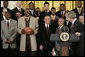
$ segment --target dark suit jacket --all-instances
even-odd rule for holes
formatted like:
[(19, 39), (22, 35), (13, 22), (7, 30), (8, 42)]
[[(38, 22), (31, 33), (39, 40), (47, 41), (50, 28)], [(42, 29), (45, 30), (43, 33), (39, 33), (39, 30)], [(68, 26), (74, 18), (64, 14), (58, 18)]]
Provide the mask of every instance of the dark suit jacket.
[[(33, 16), (33, 17), (37, 17), (35, 16), (35, 10), (33, 10), (33, 14), (31, 13), (31, 16)], [(31, 10), (31, 9), (30, 9)], [(31, 11), (30, 11), (31, 12)]]
[(40, 14), (39, 21), (38, 20), (39, 25), (43, 25), (44, 23), (44, 18), (47, 14), (48, 15), (50, 16), (51, 14), (50, 10), (48, 13), (44, 11), (43, 10)]
[[(73, 25), (70, 31), (70, 33), (76, 34), (74, 33), (78, 32), (81, 32), (82, 25), (81, 24), (78, 20), (76, 20)], [(77, 53), (79, 44), (79, 40), (78, 42), (72, 42), (71, 47), (73, 51), (74, 49), (74, 54), (77, 55), (79, 55)]]
[(83, 24), (80, 32), (81, 33), (80, 40), (78, 44), (78, 48), (77, 55), (80, 56), (84, 56), (84, 39), (85, 41), (84, 34), (84, 26)]
[(64, 25), (68, 27), (70, 29), (71, 24), (70, 20), (67, 25), (67, 21), (65, 19), (64, 24)]
[(81, 14), (79, 14), (77, 8), (73, 9), (72, 12), (73, 10), (76, 14), (78, 20), (79, 16), (83, 15), (83, 10), (81, 10)]
[[(12, 12), (12, 16), (14, 20), (17, 20), (16, 14), (18, 11), (17, 7), (13, 9)], [(24, 15), (24, 11), (21, 7), (21, 13), (23, 17)]]
[[(56, 16), (62, 17), (61, 12), (62, 11), (58, 11), (57, 13), (56, 11)], [(65, 19), (65, 15), (63, 18)]]
[(49, 51), (49, 48), (51, 50), (52, 45), (50, 41), (50, 37), (51, 31), (49, 27), (49, 33), (47, 35), (47, 31), (44, 24), (43, 25), (39, 27), (38, 40), (40, 46), (42, 44), (44, 47), (44, 51)]
[(51, 16), (50, 15), (51, 21), (50, 23), (51, 27), (51, 33), (55, 33), (56, 31), (57, 26), (58, 28), (58, 16), (56, 16), (54, 21), (53, 21)]
[(74, 33), (82, 31), (81, 30), (81, 26), (82, 26), (80, 22), (77, 20), (76, 20), (73, 25), (70, 31), (70, 33)]

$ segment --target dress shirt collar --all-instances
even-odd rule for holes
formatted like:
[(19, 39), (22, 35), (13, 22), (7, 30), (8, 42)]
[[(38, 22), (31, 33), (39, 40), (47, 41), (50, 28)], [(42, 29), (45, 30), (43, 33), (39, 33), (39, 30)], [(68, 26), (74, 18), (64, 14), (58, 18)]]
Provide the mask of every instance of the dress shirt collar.
[(47, 28), (47, 24), (48, 26), (49, 29), (49, 24), (48, 24), (45, 23), (45, 27)]
[(72, 26), (74, 24), (77, 19), (75, 18), (72, 22)]

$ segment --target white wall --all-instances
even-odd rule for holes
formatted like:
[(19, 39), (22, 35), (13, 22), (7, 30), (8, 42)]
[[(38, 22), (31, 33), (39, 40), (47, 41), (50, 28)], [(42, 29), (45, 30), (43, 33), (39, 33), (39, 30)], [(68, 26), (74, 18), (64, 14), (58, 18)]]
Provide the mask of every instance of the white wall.
[[(16, 6), (16, 2), (18, 1), (9, 1), (8, 9), (9, 8), (10, 9), (14, 9)], [(3, 7), (3, 1), (1, 1), (1, 7)]]

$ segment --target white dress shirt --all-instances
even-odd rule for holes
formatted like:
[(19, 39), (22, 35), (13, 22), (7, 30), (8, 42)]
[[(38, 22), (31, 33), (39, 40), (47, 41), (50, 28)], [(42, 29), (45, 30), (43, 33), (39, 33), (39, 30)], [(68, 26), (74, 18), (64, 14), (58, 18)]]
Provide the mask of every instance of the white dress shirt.
[(48, 24), (45, 23), (45, 27), (47, 28), (47, 24), (48, 26), (49, 29), (49, 24)]
[(75, 18), (72, 22), (72, 26), (74, 24), (77, 19)]

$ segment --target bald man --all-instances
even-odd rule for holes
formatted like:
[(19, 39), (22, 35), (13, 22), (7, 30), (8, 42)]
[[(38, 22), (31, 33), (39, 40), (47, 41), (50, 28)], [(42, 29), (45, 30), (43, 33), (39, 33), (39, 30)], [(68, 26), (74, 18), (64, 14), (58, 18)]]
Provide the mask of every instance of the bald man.
[[(24, 9), (22, 9), (22, 2), (21, 1), (17, 1), (17, 7), (12, 10), (12, 16), (14, 20), (17, 20), (17, 17), (16, 16), (18, 11), (21, 12), (22, 16), (24, 16)], [(14, 18), (14, 16), (15, 16), (15, 17)]]

